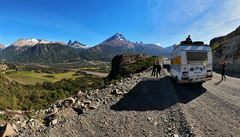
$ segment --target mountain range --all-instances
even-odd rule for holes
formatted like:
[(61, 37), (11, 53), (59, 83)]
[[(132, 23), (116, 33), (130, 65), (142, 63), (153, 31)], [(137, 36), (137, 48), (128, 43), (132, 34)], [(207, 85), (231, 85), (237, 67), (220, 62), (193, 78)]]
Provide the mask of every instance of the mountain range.
[(82, 59), (89, 60), (97, 60), (110, 61), (115, 55), (125, 53), (131, 53), (146, 54), (159, 56), (160, 55), (165, 55), (164, 48), (154, 44), (145, 44), (141, 42), (132, 42), (128, 40), (120, 33), (116, 33), (116, 34), (105, 40), (99, 44), (93, 47), (88, 47), (80, 42), (76, 41), (71, 41), (70, 39), (68, 43), (60, 42), (54, 42), (46, 40), (38, 39), (19, 39), (15, 42), (9, 46), (5, 48), (1, 48), (0, 53), (1, 58), (4, 59), (15, 62), (32, 63), (53, 63), (66, 62), (84, 60)]
[(97, 45), (86, 50), (82, 52), (81, 51), (81, 56), (86, 59), (91, 60), (111, 60), (115, 55), (125, 53), (131, 53), (146, 54), (159, 56), (160, 55), (165, 55), (164, 48), (154, 44), (145, 44), (141, 42), (132, 42), (128, 40), (120, 33), (116, 33), (116, 34)]

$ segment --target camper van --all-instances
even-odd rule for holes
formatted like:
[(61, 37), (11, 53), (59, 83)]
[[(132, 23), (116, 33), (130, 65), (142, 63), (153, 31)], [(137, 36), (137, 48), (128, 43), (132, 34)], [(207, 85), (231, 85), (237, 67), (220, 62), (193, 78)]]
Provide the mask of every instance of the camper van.
[(182, 83), (196, 83), (200, 85), (208, 80), (212, 80), (212, 51), (210, 46), (206, 45), (204, 45), (204, 43), (200, 41), (195, 42), (189, 41), (183, 41), (179, 44), (174, 46), (174, 48), (170, 55), (171, 67), (170, 73), (173, 79), (175, 79), (177, 83), (181, 84)]

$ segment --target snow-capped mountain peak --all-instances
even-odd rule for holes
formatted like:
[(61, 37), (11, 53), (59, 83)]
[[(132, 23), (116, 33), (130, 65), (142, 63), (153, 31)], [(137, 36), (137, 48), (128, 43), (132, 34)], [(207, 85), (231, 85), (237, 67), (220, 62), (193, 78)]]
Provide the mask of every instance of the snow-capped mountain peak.
[(22, 47), (25, 46), (33, 46), (37, 44), (43, 44), (52, 43), (50, 41), (39, 39), (30, 38), (28, 39), (19, 39), (12, 44), (14, 46)]
[(67, 45), (72, 47), (75, 48), (85, 48), (83, 49), (88, 48), (86, 45), (81, 43), (82, 42), (77, 41), (73, 41), (73, 43), (70, 39)]
[(127, 39), (122, 35), (124, 34), (122, 34), (118, 32), (119, 33), (117, 33), (111, 37), (104, 41), (105, 42), (109, 42), (114, 40), (123, 41), (127, 41)]

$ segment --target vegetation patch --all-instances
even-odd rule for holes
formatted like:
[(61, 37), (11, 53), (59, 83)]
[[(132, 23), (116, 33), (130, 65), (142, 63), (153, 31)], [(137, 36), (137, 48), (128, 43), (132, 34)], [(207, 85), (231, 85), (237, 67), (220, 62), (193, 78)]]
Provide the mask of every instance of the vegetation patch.
[(0, 75), (0, 110), (10, 109), (13, 110), (25, 110), (40, 109), (48, 107), (51, 104), (57, 101), (58, 100), (66, 98), (77, 93), (79, 90), (84, 91), (92, 89), (101, 88), (102, 86), (102, 78), (96, 76), (90, 75), (84, 75), (84, 77), (79, 77), (75, 79), (63, 79), (59, 81), (55, 82), (43, 82), (43, 84), (29, 85), (24, 85), (17, 82), (12, 81), (12, 82)]
[(0, 114), (0, 120), (6, 120), (7, 118), (8, 117), (4, 114)]
[(75, 79), (78, 77), (74, 76), (75, 72), (67, 72), (54, 74), (44, 73), (40, 73), (33, 71), (8, 71), (4, 76), (13, 81), (16, 81), (25, 85), (35, 85), (36, 83), (40, 83), (40, 84), (47, 81), (48, 82), (54, 82), (59, 81), (65, 78), (66, 79)]

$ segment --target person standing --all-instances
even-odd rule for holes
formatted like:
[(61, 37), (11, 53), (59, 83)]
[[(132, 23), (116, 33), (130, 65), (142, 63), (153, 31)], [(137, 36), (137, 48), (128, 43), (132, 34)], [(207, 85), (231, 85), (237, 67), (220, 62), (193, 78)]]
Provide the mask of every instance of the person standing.
[(156, 75), (157, 79), (159, 74), (159, 78), (161, 75), (161, 65), (158, 61), (156, 66), (157, 70)]
[(223, 79), (226, 80), (225, 73), (226, 61), (224, 61), (222, 65), (221, 75), (222, 77), (222, 81)]
[(154, 76), (155, 78), (156, 70), (156, 62), (154, 62), (152, 70), (151, 76)]

